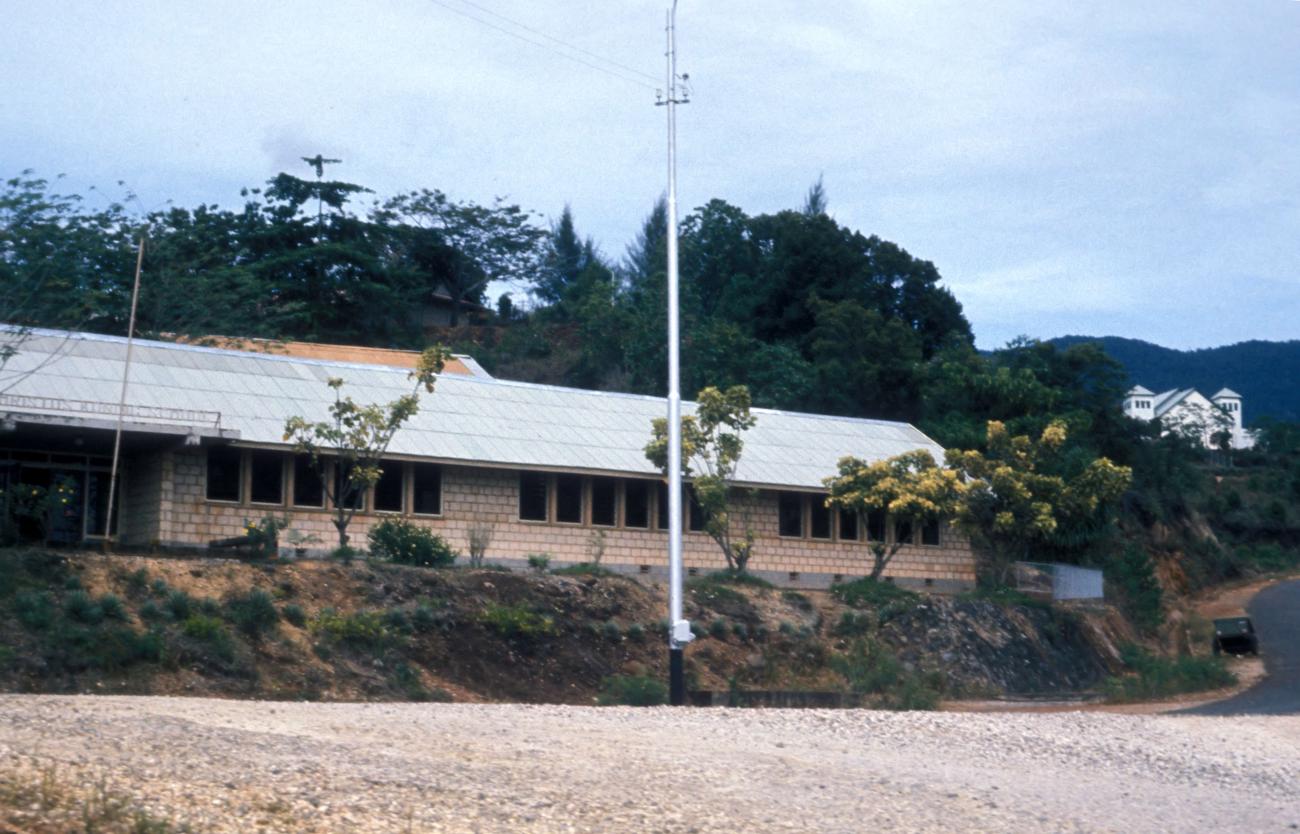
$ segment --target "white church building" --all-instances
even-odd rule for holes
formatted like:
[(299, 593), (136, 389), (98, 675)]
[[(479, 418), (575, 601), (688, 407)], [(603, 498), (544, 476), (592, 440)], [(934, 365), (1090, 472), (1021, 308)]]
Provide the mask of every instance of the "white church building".
[(1218, 437), (1227, 432), (1231, 449), (1249, 449), (1255, 445), (1254, 432), (1243, 428), (1242, 396), (1228, 388), (1222, 389), (1208, 399), (1193, 388), (1168, 390), (1159, 395), (1138, 384), (1128, 391), (1123, 402), (1123, 412), (1131, 418), (1148, 421), (1159, 420), (1165, 433), (1177, 433), (1195, 440), (1210, 450), (1220, 446)]

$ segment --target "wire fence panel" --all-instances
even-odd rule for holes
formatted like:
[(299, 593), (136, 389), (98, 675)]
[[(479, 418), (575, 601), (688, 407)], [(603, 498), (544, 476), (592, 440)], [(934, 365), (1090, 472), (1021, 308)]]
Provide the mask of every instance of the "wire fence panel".
[(1104, 577), (1102, 571), (1061, 564), (1015, 562), (1016, 587), (1021, 592), (1049, 597), (1054, 600), (1104, 599)]

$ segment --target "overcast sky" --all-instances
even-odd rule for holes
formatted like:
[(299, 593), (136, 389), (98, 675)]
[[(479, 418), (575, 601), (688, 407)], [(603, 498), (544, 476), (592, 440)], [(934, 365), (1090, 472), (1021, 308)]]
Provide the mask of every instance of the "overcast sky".
[[(680, 194), (684, 211), (719, 196), (755, 214), (799, 205), (810, 183), (823, 175), (833, 215), (845, 225), (895, 241), (937, 267), (966, 310), (981, 347), (996, 347), (1017, 335), (1123, 335), (1186, 349), (1246, 340), (1300, 338), (1300, 2), (1289, 0), (1057, 2), (681, 0), (678, 68), (691, 76), (695, 99), (680, 110)], [(389, 194), (414, 187), (438, 187), (456, 198), (487, 201), (499, 194), (552, 218), (569, 202), (581, 232), (618, 257), (665, 186), (663, 117), (650, 77), (662, 77), (664, 3), (425, 0), (198, 2), (0, 0), (0, 175), (65, 173), (68, 190), (125, 180), (146, 205), (240, 204), (239, 188), (259, 185), (281, 170), (309, 174), (298, 158), (319, 153), (344, 159), (331, 175)], [(611, 76), (491, 28), (485, 22), (558, 48), (546, 35), (621, 63)], [(516, 29), (491, 11), (531, 28)]]

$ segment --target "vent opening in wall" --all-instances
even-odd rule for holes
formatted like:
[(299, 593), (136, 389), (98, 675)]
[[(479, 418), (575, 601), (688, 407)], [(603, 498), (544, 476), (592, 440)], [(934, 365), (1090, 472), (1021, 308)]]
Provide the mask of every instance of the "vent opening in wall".
[(644, 565), (639, 565), (639, 574), (650, 574), (650, 565)]
[(928, 577), (924, 579), (924, 585), (928, 587), (933, 586), (934, 582), (933, 578)]
[(698, 568), (694, 567), (690, 567), (688, 570), (688, 576), (694, 577), (698, 575)]
[(788, 580), (794, 582), (799, 580), (800, 576), (799, 572), (795, 571), (790, 571), (788, 574)]
[(843, 575), (838, 573), (832, 575), (832, 581), (835, 583), (841, 583), (843, 580)]

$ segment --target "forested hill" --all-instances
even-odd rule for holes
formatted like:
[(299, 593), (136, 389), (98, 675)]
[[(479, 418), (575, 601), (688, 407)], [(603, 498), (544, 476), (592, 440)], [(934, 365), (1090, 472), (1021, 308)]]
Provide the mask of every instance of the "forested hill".
[(1300, 340), (1273, 342), (1254, 340), (1216, 348), (1182, 351), (1163, 347), (1140, 340), (1117, 337), (1064, 336), (1050, 341), (1062, 348), (1085, 342), (1099, 342), (1106, 353), (1124, 366), (1131, 382), (1159, 392), (1173, 388), (1195, 387), (1208, 397), (1224, 386), (1243, 395), (1246, 421), (1252, 424), (1264, 417), (1287, 421), (1300, 420)]

